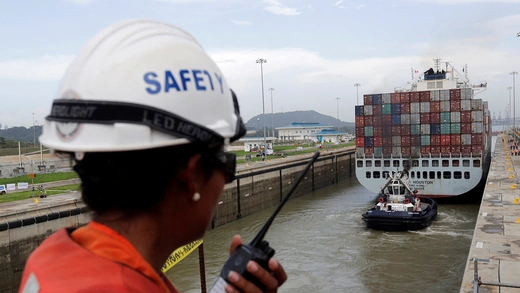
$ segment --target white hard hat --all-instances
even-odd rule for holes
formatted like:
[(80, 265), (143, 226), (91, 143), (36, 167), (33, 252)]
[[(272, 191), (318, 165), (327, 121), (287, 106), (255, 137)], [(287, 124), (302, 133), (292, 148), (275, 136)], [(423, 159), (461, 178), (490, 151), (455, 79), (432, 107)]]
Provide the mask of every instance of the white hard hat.
[(224, 144), (237, 139), (245, 134), (245, 128), (240, 117), (236, 96), (229, 88), (223, 75), (217, 66), (190, 34), (170, 24), (146, 20), (133, 20), (117, 23), (104, 29), (85, 45), (63, 76), (57, 96), (53, 103), (51, 114), (47, 116), (40, 139), (41, 143), (53, 150), (76, 152), (98, 152), (135, 150), (198, 142), (214, 146)]

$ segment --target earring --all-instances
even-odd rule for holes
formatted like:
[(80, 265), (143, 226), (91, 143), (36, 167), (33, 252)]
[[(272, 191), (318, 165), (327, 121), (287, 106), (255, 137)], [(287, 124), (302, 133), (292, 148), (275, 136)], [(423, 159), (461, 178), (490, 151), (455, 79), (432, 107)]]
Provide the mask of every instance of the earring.
[(198, 201), (200, 198), (200, 193), (196, 192), (193, 194), (192, 200), (194, 201)]

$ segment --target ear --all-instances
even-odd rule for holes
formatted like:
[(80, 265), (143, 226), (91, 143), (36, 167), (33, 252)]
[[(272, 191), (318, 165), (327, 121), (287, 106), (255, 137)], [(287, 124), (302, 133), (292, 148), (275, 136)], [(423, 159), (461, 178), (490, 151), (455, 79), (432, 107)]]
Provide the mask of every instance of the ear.
[(199, 170), (199, 167), (201, 158), (201, 154), (194, 154), (196, 155), (192, 155), (188, 161), (182, 177), (185, 182), (188, 189), (189, 194), (191, 195), (197, 191), (196, 184), (197, 177), (201, 175), (198, 174)]

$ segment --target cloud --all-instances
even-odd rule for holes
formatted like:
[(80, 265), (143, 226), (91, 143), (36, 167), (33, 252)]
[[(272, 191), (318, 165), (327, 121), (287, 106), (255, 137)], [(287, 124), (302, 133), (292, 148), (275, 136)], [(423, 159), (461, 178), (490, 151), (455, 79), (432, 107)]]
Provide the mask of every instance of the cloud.
[(515, 52), (514, 48), (498, 48), (488, 44), (486, 37), (478, 38), (454, 40), (433, 46), (429, 43), (419, 43), (410, 45), (415, 53), (408, 55), (384, 56), (374, 53), (374, 57), (353, 59), (345, 58), (327, 58), (317, 52), (298, 48), (260, 49), (245, 49), (210, 51), (210, 55), (222, 70), (230, 87), (237, 93), (243, 116), (247, 120), (262, 112), (261, 79), (260, 65), (255, 62), (258, 58), (266, 58), (268, 62), (262, 65), (264, 85), (264, 96), (267, 113), (271, 113), (269, 88), (275, 88), (273, 95), (274, 113), (302, 110), (314, 110), (320, 113), (336, 117), (336, 97), (340, 98), (340, 119), (344, 121), (354, 121), (354, 105), (356, 101), (356, 89), (353, 83), (360, 83), (359, 100), (364, 94), (393, 92), (395, 87), (410, 88), (410, 66), (422, 73), (434, 65), (432, 58), (441, 57), (441, 62), (448, 61), (461, 73), (464, 64), (468, 64), (468, 77), (473, 84), (488, 82), (489, 89), (477, 97), (489, 101), (493, 101), (492, 107), (499, 109), (505, 108), (506, 101), (499, 98), (507, 95), (506, 87), (510, 85), (511, 77), (507, 73), (515, 69), (510, 64), (520, 64), (520, 57)]
[(62, 76), (74, 57), (70, 55), (46, 55), (33, 59), (19, 59), (3, 61), (0, 61), (0, 78), (24, 80), (59, 80)]
[(233, 23), (237, 25), (239, 25), (248, 26), (252, 24), (252, 22), (248, 21), (244, 21), (232, 20)]
[(64, 0), (62, 1), (69, 2), (70, 2), (74, 4), (85, 5), (90, 4), (98, 0)]
[(292, 16), (301, 14), (301, 12), (296, 10), (298, 9), (286, 6), (280, 3), (279, 1), (275, 0), (264, 0), (264, 4), (265, 3), (269, 5), (264, 9), (267, 10), (267, 11), (277, 15), (285, 15)]
[(446, 5), (444, 4), (453, 5), (465, 4), (482, 3), (490, 3), (494, 4), (503, 3), (520, 3), (520, 0), (409, 0), (409, 2), (417, 2), (417, 1), (425, 3), (437, 4)]
[(356, 9), (361, 9), (367, 7), (364, 5), (358, 5), (357, 4)]

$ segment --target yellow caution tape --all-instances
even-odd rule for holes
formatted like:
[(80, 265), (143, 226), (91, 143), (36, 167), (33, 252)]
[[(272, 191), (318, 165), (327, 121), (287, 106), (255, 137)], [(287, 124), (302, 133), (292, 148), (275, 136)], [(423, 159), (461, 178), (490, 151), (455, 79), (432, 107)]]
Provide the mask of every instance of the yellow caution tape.
[(203, 242), (202, 238), (201, 240), (197, 240), (182, 247), (177, 249), (170, 255), (161, 269), (163, 273), (167, 271), (172, 268), (172, 267), (178, 263), (196, 249), (199, 245), (203, 243)]

